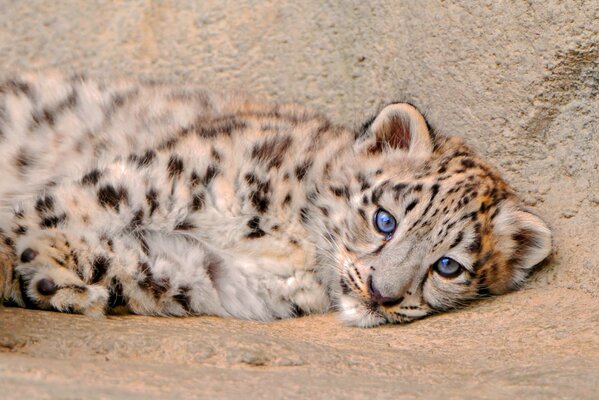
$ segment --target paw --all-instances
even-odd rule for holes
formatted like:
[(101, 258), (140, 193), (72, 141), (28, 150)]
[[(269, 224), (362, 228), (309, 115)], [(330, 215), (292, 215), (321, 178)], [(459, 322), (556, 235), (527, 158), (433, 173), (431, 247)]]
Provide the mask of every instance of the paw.
[(17, 244), (17, 254), (20, 264), (14, 269), (18, 277), (23, 306), (30, 308), (37, 308), (79, 313), (95, 317), (103, 315), (108, 299), (108, 291), (103, 287), (96, 285), (88, 285), (74, 272), (76, 266), (70, 251), (69, 243), (63, 235), (57, 232), (45, 231), (37, 234), (22, 237)]
[(59, 267), (75, 270), (77, 266), (75, 265), (71, 251), (70, 245), (64, 234), (54, 230), (44, 230), (21, 237), (17, 242), (16, 249), (17, 255), (21, 263), (25, 264), (33, 262), (49, 266), (53, 265)]

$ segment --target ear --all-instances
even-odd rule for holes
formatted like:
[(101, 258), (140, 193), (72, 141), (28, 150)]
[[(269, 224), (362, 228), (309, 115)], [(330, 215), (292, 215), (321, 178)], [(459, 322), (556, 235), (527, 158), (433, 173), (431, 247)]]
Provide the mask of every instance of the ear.
[(422, 114), (413, 106), (407, 103), (397, 103), (386, 106), (370, 123), (365, 124), (355, 143), (356, 152), (364, 152), (371, 155), (386, 152), (402, 152), (410, 157), (423, 158), (428, 158), (432, 152), (433, 147), (432, 138), (426, 121)]
[(505, 257), (511, 272), (511, 277), (506, 283), (508, 288), (514, 288), (521, 284), (528, 276), (532, 268), (549, 256), (552, 248), (552, 234), (547, 224), (537, 216), (512, 204), (508, 203), (503, 205), (501, 210), (494, 220), (494, 229), (497, 239), (498, 248)]

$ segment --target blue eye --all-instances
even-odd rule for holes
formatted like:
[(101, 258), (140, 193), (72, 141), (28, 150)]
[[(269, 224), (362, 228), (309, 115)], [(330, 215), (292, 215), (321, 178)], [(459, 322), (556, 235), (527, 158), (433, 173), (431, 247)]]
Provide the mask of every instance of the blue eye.
[(461, 274), (464, 268), (461, 264), (456, 261), (452, 259), (447, 257), (442, 257), (433, 265), (433, 269), (440, 275), (447, 278), (454, 278)]
[(378, 209), (374, 216), (374, 223), (377, 230), (381, 233), (385, 234), (388, 240), (396, 228), (396, 221), (394, 217), (390, 213), (383, 209)]

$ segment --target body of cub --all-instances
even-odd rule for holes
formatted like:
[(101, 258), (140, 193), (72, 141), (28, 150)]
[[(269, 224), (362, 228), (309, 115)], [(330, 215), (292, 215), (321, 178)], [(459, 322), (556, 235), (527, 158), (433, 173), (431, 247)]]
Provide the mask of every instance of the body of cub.
[[(204, 92), (152, 84), (98, 82), (80, 77), (23, 76), (0, 83), (0, 234), (3, 238), (0, 253), (0, 297), (22, 306), (99, 315), (111, 310), (164, 315), (208, 314), (266, 320), (339, 308), (344, 320), (360, 326), (406, 321), (458, 305), (483, 293), (499, 293), (521, 284), (530, 268), (549, 254), (550, 234), (543, 221), (525, 211), (501, 178), (458, 140), (434, 136), (418, 111), (408, 104), (392, 104), (356, 132), (330, 123), (323, 116), (294, 105), (265, 105), (239, 98), (214, 96)], [(438, 271), (437, 261), (445, 257), (460, 266), (455, 276)], [(392, 233), (380, 229), (381, 209), (396, 222)]]

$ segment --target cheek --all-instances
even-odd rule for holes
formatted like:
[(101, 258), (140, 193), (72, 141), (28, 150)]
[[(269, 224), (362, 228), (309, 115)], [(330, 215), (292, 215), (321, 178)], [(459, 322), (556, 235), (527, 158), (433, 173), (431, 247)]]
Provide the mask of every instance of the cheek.
[(475, 298), (477, 293), (476, 289), (476, 285), (467, 278), (461, 276), (451, 280), (440, 277), (432, 272), (427, 279), (424, 286), (422, 295), (425, 302), (434, 309), (441, 310), (449, 308), (453, 308), (462, 304), (467, 301)]

